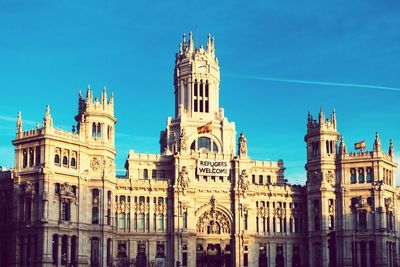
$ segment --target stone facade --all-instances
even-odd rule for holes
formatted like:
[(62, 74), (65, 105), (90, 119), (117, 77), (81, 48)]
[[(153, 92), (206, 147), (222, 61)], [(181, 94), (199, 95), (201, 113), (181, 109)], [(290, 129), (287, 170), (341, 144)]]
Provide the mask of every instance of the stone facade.
[(372, 151), (347, 152), (346, 146), (336, 127), (336, 113), (326, 120), (322, 109), (317, 121), (309, 114), (305, 140), (307, 144), (307, 181), (305, 186), (289, 184), (284, 176), (285, 167), (282, 160), (275, 162), (253, 160), (248, 156), (247, 139), (242, 132), (237, 140), (235, 124), (228, 121), (219, 105), (219, 66), (215, 51), (214, 39), (209, 36), (206, 47), (195, 48), (191, 33), (188, 38), (184, 35), (176, 57), (174, 80), (175, 90), (175, 118), (168, 118), (166, 128), (160, 133), (160, 154), (143, 154), (130, 151), (125, 164), (126, 175), (116, 176), (115, 157), (115, 135), (114, 96), (108, 97), (105, 88), (100, 99), (94, 97), (89, 86), (85, 99), (79, 94), (76, 125), (71, 132), (54, 128), (50, 108), (46, 108), (43, 124), (24, 132), (22, 114), (18, 114), (15, 141), (15, 169), (0, 172), (0, 266), (177, 266), (178, 261), (181, 266), (396, 266), (399, 262), (399, 235), (396, 231), (400, 225), (396, 219), (399, 190), (395, 187), (394, 172), (397, 165), (394, 161), (394, 148), (391, 142), (388, 153), (383, 152), (378, 133)]

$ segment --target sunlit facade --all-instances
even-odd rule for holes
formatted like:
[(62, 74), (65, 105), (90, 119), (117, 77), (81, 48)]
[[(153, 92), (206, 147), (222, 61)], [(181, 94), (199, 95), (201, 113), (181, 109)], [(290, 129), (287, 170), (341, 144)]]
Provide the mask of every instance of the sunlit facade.
[[(348, 152), (343, 138), (337, 130), (336, 112), (326, 119), (322, 109), (316, 120), (309, 113), (305, 138), (307, 158), (306, 166), (307, 180), (306, 185), (291, 185), (284, 175), (284, 161), (257, 161), (250, 157), (244, 133), (237, 135), (235, 124), (229, 121), (219, 103), (220, 71), (213, 38), (209, 36), (206, 47), (195, 48), (191, 33), (188, 38), (184, 35), (176, 57), (174, 77), (175, 116), (167, 118), (167, 125), (160, 135), (160, 154), (143, 154), (131, 150), (127, 157), (124, 175), (117, 175), (115, 163), (115, 132), (114, 95), (108, 97), (105, 88), (99, 99), (95, 98), (89, 86), (85, 98), (79, 94), (76, 123), (71, 132), (54, 128), (50, 108), (46, 108), (43, 124), (24, 132), (22, 114), (18, 114), (15, 141), (15, 169), (0, 171), (0, 266), (159, 266), (317, 266), (396, 266), (399, 262), (399, 224), (396, 218), (399, 193), (393, 177), (397, 165), (394, 161), (394, 148), (391, 142), (387, 153), (383, 152), (378, 133), (372, 151)], [(267, 155), (278, 159), (280, 155)]]

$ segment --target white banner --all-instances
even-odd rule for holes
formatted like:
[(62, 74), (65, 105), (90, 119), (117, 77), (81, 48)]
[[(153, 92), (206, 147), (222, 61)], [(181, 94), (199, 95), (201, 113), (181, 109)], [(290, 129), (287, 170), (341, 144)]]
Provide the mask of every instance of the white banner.
[(208, 176), (229, 176), (229, 161), (219, 160), (219, 161), (204, 159), (199, 159), (197, 162), (197, 175)]

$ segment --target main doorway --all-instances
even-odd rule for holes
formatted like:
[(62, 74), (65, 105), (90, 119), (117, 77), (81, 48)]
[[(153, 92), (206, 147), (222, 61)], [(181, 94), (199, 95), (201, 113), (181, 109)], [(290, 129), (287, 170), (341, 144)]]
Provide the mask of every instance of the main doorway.
[(200, 244), (198, 242), (196, 249), (196, 267), (231, 267), (231, 256), (230, 245), (221, 246), (221, 244), (213, 242), (214, 243)]

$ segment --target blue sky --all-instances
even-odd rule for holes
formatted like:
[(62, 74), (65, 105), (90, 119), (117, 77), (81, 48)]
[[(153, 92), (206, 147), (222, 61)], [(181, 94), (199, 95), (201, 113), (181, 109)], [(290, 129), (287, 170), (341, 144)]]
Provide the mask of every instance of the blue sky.
[[(236, 123), (238, 133), (244, 130), (249, 144), (249, 154), (255, 159), (284, 160), (287, 178), (292, 182), (304, 182), (305, 146), (304, 139), (308, 109), (316, 116), (321, 106), (329, 113), (336, 107), (339, 130), (349, 147), (356, 142), (365, 139), (370, 150), (376, 131), (379, 131), (385, 151), (388, 149), (389, 139), (393, 138), (396, 148), (400, 143), (400, 30), (400, 3), (396, 1), (301, 1), (227, 1), (101, 1), (0, 1), (0, 84), (3, 102), (0, 108), (0, 165), (13, 166), (13, 148), (11, 144), (15, 131), (15, 119), (18, 111), (23, 111), (25, 129), (33, 127), (36, 121), (42, 121), (47, 103), (51, 105), (55, 125), (70, 130), (77, 108), (77, 97), (79, 90), (85, 91), (89, 82), (97, 96), (104, 86), (115, 93), (117, 124), (117, 166), (122, 168), (129, 149), (141, 152), (158, 153), (158, 132), (165, 127), (167, 117), (173, 115), (173, 77), (174, 57), (183, 33), (193, 31), (197, 45), (205, 43), (208, 32), (215, 36), (216, 50), (221, 69), (221, 89), (220, 101), (227, 117)], [(349, 86), (332, 85), (337, 83), (389, 87), (395, 90)], [(299, 83), (295, 80), (332, 83), (331, 85)]]

